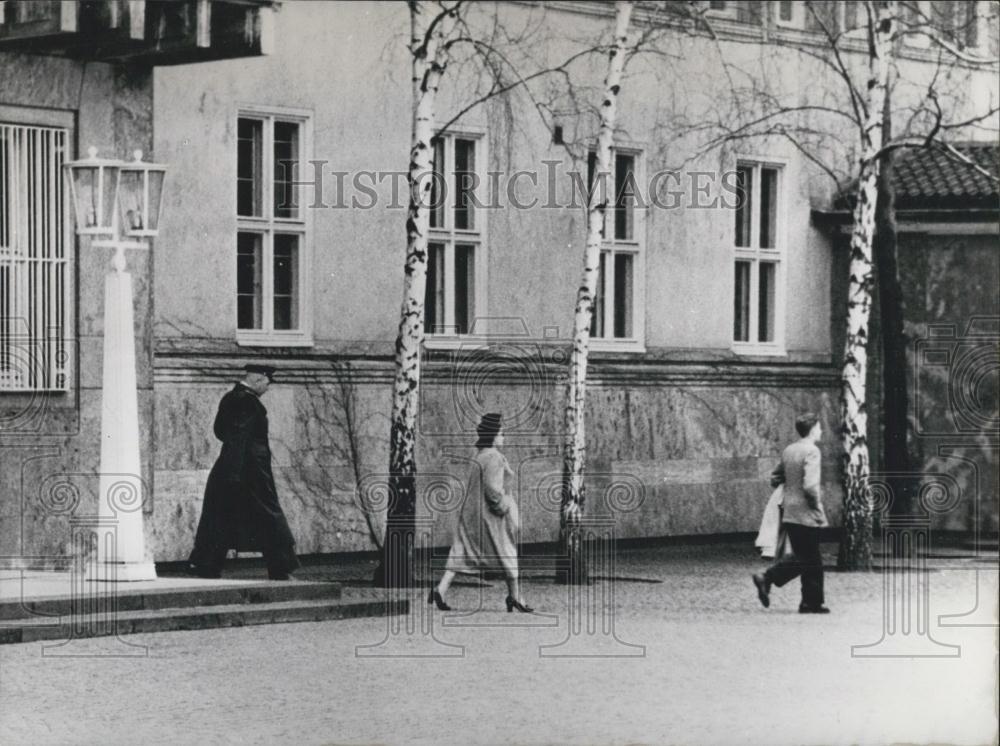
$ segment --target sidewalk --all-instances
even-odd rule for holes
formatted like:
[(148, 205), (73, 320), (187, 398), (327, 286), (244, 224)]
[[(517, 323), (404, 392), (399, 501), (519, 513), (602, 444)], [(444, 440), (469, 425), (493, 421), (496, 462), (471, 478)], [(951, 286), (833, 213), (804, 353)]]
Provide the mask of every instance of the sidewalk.
[[(46, 744), (311, 744), (354, 743), (451, 745), (550, 744), (647, 744), (801, 746), (907, 743), (984, 744), (995, 739), (996, 627), (959, 626), (995, 617), (997, 566), (960, 557), (919, 576), (929, 582), (927, 647), (944, 657), (860, 657), (886, 636), (883, 573), (829, 573), (825, 579), (829, 616), (798, 615), (798, 583), (774, 591), (770, 609), (760, 607), (749, 574), (765, 564), (748, 545), (739, 544), (646, 547), (619, 554), (612, 578), (601, 578), (585, 592), (599, 601), (612, 592), (613, 640), (600, 623), (573, 631), (572, 614), (582, 589), (555, 585), (542, 569), (525, 577), (524, 594), (539, 615), (506, 614), (502, 579), (470, 579), (447, 594), (454, 612), (441, 613), (426, 604), (426, 589), (410, 590), (411, 615), (394, 619), (359, 619), (133, 635), (123, 638), (145, 654), (131, 661), (105, 654), (119, 651), (98, 640), (79, 640), (74, 657), (48, 658), (41, 644), (0, 645), (0, 732), (11, 746)], [(360, 592), (375, 563), (365, 558), (324, 559), (306, 565), (305, 576), (334, 578), (343, 583), (345, 596)], [(939, 625), (941, 615), (959, 615), (977, 607), (976, 574), (982, 575), (979, 615)], [(225, 568), (227, 579), (260, 576), (250, 561)], [(562, 658), (575, 638), (584, 648)], [(832, 563), (836, 545), (826, 544), (823, 552)], [(433, 646), (430, 656), (412, 657), (421, 647)]]
[[(72, 572), (66, 571), (9, 570), (1, 570), (0, 575), (0, 602), (27, 601), (67, 598), (74, 596)], [(173, 575), (146, 581), (113, 584), (118, 595), (140, 595), (152, 592), (186, 590), (200, 590), (236, 587), (250, 587), (258, 585), (272, 585), (278, 582), (236, 578), (212, 580)]]

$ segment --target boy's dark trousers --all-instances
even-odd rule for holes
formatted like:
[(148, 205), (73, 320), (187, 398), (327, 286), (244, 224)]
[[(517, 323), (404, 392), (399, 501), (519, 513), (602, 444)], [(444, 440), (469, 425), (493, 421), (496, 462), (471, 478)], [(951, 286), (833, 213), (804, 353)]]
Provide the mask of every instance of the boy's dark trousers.
[(815, 607), (824, 604), (824, 579), (822, 559), (820, 551), (820, 529), (795, 523), (782, 523), (791, 544), (792, 553), (781, 556), (765, 573), (766, 580), (776, 586), (780, 587), (801, 574), (802, 602), (804, 606)]

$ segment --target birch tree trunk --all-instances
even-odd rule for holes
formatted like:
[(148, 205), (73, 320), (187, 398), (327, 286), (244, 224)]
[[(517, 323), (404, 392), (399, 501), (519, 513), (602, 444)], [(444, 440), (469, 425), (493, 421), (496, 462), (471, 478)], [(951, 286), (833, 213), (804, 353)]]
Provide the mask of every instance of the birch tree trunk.
[(843, 533), (838, 560), (839, 568), (847, 570), (868, 570), (872, 564), (872, 511), (869, 475), (866, 386), (867, 350), (873, 284), (872, 267), (872, 250), (875, 226), (879, 169), (879, 153), (883, 145), (883, 120), (891, 51), (894, 2), (865, 1), (869, 22), (869, 64), (867, 113), (862, 134), (862, 153), (850, 248), (850, 261), (847, 306), (847, 324), (841, 394), (844, 500)]
[(564, 447), (559, 551), (556, 578), (557, 582), (579, 584), (588, 582), (581, 525), (585, 500), (583, 473), (585, 464), (585, 397), (590, 331), (599, 270), (600, 254), (608, 202), (608, 192), (614, 188), (610, 178), (617, 104), (623, 70), (632, 3), (620, 0), (616, 4), (614, 41), (609, 55), (597, 148), (595, 181), (588, 205), (587, 237), (584, 256), (584, 270), (575, 305), (573, 346), (569, 364), (569, 377), (565, 418), (566, 438)]
[(389, 480), (390, 496), (381, 564), (376, 573), (375, 584), (388, 587), (408, 587), (414, 583), (413, 558), (414, 522), (416, 507), (416, 423), (419, 399), (420, 357), (424, 334), (424, 308), (433, 160), (434, 110), (436, 95), (448, 60), (444, 42), (454, 21), (456, 10), (431, 12), (427, 4), (414, 0), (409, 3), (411, 26), (411, 56), (414, 109), (411, 130), (411, 145), (408, 174), (409, 198), (406, 224), (407, 248), (404, 269), (404, 291), (395, 350), (395, 374), (390, 437)]

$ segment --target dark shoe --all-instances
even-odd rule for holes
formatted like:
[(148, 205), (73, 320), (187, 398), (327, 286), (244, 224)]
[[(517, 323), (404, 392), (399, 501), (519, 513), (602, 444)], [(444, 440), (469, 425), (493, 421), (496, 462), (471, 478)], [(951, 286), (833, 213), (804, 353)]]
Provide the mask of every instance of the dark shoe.
[(514, 608), (517, 608), (520, 613), (532, 613), (534, 609), (526, 605), (519, 602), (509, 595), (506, 598), (506, 605), (508, 613), (512, 613)]
[(799, 613), (804, 614), (826, 614), (830, 613), (830, 609), (823, 605), (812, 605), (800, 604), (799, 609)]
[(758, 597), (761, 603), (765, 608), (769, 608), (770, 602), (769, 597), (770, 583), (763, 574), (757, 573), (752, 576), (753, 582), (757, 589)]
[(450, 611), (451, 607), (447, 604), (446, 604), (441, 595), (436, 589), (432, 588), (431, 589), (428, 596), (428, 604), (435, 604), (438, 610), (443, 611)]

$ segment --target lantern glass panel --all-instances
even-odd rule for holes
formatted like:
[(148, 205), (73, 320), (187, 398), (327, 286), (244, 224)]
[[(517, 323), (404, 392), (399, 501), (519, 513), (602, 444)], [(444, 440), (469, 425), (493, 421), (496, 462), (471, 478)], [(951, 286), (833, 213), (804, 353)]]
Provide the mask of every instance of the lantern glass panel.
[(151, 170), (147, 172), (148, 181), (146, 211), (147, 213), (147, 224), (148, 230), (154, 232), (158, 231), (158, 227), (165, 174), (165, 170)]
[(163, 168), (131, 167), (131, 164), (122, 168), (120, 189), (118, 198), (123, 230), (128, 235), (138, 237), (148, 237), (157, 235), (158, 219), (164, 173)]
[(120, 178), (119, 203), (123, 230), (128, 234), (146, 230), (145, 206), (143, 202), (143, 173), (137, 170), (123, 169)]
[(118, 173), (118, 168), (101, 165), (81, 165), (72, 167), (71, 171), (74, 202), (78, 232), (88, 234), (113, 234), (113, 215)]

